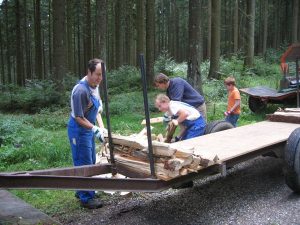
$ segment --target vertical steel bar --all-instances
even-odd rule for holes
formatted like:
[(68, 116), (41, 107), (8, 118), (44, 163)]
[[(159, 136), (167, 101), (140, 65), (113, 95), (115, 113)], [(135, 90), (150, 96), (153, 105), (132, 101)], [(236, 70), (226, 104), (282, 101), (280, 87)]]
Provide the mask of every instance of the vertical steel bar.
[(297, 88), (297, 108), (299, 108), (299, 61), (298, 63), (299, 59), (300, 58), (296, 58), (296, 74)]
[(106, 73), (105, 65), (102, 61), (101, 65), (103, 81), (104, 93), (105, 110), (106, 116), (107, 125), (108, 135), (109, 144), (110, 154), (110, 159), (112, 166), (112, 174), (116, 174), (116, 169), (114, 155), (114, 146), (112, 140), (111, 132), (110, 117), (110, 113), (109, 109), (108, 98), (107, 89), (108, 89)]
[(156, 177), (155, 173), (154, 162), (153, 154), (152, 141), (151, 135), (150, 120), (148, 104), (147, 87), (147, 83), (145, 71), (144, 59), (144, 55), (142, 54), (141, 53), (139, 57), (140, 63), (141, 75), (142, 79), (143, 91), (144, 103), (145, 115), (147, 131), (148, 147), (148, 152), (150, 164), (151, 175), (154, 179)]

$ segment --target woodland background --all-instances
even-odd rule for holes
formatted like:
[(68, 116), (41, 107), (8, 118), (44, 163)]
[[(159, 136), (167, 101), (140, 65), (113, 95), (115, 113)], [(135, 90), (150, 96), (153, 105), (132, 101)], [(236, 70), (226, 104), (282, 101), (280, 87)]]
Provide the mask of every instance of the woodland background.
[(138, 66), (138, 53), (144, 53), (147, 60), (147, 74), (151, 83), (154, 74), (153, 65), (158, 56), (166, 52), (177, 62), (187, 62), (189, 66), (188, 78), (196, 85), (201, 83), (201, 75), (198, 68), (203, 60), (210, 59), (212, 68), (209, 77), (218, 78), (218, 62), (221, 55), (225, 57), (234, 54), (239, 54), (244, 57), (246, 66), (252, 66), (254, 55), (265, 55), (268, 48), (278, 49), (282, 46), (299, 41), (300, 34), (299, 11), (299, 0), (266, 0), (262, 1), (248, 0), (146, 0), (20, 0), (4, 0), (1, 5), (0, 12), (0, 78), (1, 85), (14, 84), (24, 86), (27, 79), (53, 79), (63, 91), (63, 78), (68, 74), (79, 76), (85, 74), (87, 60), (96, 57), (104, 59), (109, 70), (116, 69), (123, 65)]

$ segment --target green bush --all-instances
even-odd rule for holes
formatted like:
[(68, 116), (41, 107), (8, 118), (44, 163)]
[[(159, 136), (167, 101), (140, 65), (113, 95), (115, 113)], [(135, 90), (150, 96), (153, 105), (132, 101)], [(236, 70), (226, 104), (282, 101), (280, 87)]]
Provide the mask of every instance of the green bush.
[(141, 76), (140, 73), (136, 67), (130, 66), (122, 66), (117, 70), (115, 70), (108, 72), (107, 76), (108, 84), (108, 92), (111, 96), (112, 95), (129, 92), (142, 90)]
[(182, 77), (186, 77), (187, 71), (187, 66), (185, 62), (177, 64), (174, 59), (171, 57), (167, 51), (163, 51), (158, 57), (155, 62), (154, 67), (154, 72), (155, 74), (159, 73), (163, 73), (171, 77), (177, 76)]
[(34, 80), (27, 83), (25, 87), (20, 87), (13, 85), (8, 85), (3, 91), (2, 96), (3, 96), (0, 100), (0, 110), (5, 112), (14, 111), (20, 111), (30, 113), (34, 113), (45, 107), (52, 105), (58, 105), (65, 104), (66, 100), (64, 95), (62, 95), (56, 90), (54, 82), (49, 80), (39, 81)]

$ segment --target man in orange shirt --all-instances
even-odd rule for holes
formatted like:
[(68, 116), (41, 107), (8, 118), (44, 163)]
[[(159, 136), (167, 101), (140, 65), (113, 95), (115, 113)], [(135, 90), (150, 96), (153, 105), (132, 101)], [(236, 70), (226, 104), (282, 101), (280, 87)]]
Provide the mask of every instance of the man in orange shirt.
[(237, 125), (237, 121), (239, 118), (241, 111), (241, 98), (239, 90), (236, 88), (235, 83), (235, 78), (231, 76), (224, 80), (224, 85), (225, 83), (228, 93), (228, 101), (227, 110), (225, 113), (224, 111), (225, 119), (228, 123), (229, 121), (235, 128)]

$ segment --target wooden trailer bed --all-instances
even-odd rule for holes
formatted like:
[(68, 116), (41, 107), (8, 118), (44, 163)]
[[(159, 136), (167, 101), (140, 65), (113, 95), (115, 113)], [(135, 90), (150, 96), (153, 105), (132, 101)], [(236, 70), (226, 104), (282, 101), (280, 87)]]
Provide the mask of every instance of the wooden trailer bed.
[(299, 124), (276, 122), (265, 121), (238, 127), (233, 129), (222, 131), (199, 137), (171, 144), (172, 147), (177, 148), (185, 148), (189, 147), (194, 146), (195, 149), (194, 154), (197, 154), (209, 157), (217, 155), (219, 159), (219, 162), (224, 162), (239, 156), (281, 143), (286, 141), (294, 129), (300, 127)]

